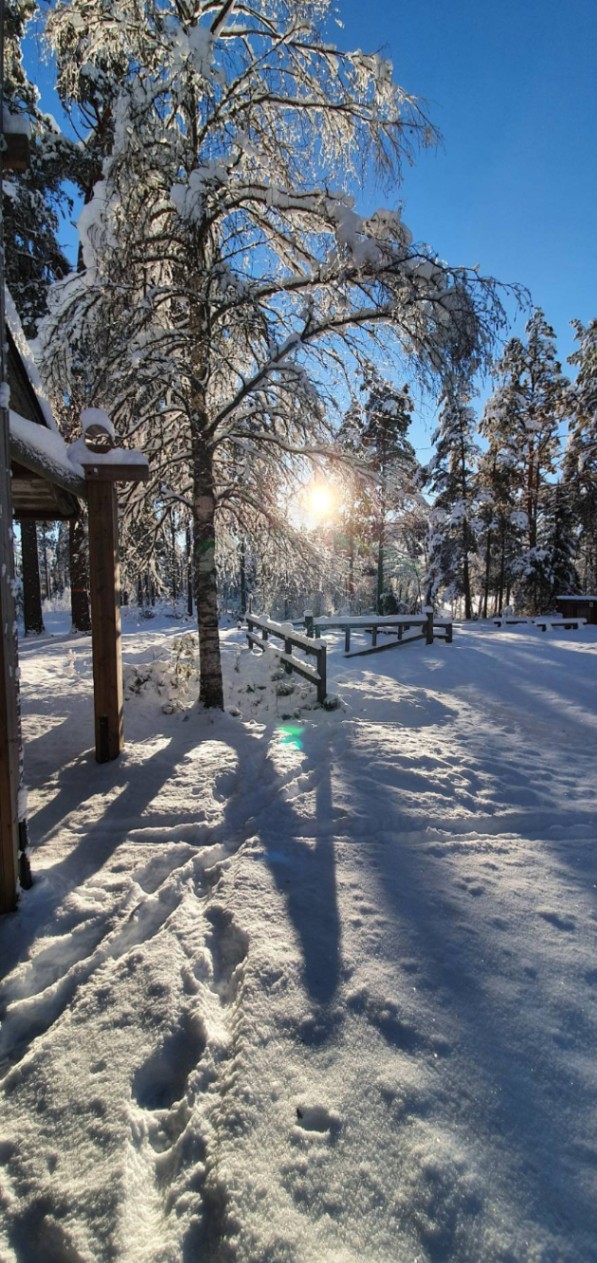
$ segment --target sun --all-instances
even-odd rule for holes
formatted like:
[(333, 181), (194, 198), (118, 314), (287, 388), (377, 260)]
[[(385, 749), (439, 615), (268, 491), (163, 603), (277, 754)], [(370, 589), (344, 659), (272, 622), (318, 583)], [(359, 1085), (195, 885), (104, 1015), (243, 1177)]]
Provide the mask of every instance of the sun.
[(308, 509), (310, 516), (319, 521), (332, 515), (335, 509), (335, 495), (333, 490), (329, 485), (321, 483), (313, 483), (309, 488), (307, 497)]

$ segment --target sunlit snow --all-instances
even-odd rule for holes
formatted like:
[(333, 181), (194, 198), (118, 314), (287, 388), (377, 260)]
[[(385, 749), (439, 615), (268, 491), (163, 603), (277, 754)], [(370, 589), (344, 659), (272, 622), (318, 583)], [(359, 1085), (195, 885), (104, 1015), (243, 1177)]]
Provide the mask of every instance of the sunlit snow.
[(313, 687), (282, 674), (273, 658), (251, 653), (238, 629), (223, 631), (227, 714), (200, 713), (193, 705), (193, 626), (168, 618), (136, 622), (131, 610), (124, 625), (127, 750), (119, 762), (100, 766), (93, 761), (89, 638), (69, 635), (59, 616), (45, 615), (53, 634), (22, 643), (23, 697), (34, 887), (2, 925), (2, 1159), (0, 1256), (7, 1261), (319, 1263), (590, 1263), (597, 1239), (596, 1048), (597, 933), (596, 628), (542, 633), (529, 624), (498, 630), (487, 624), (456, 626), (453, 644), (405, 645), (375, 657), (346, 661), (339, 633), (329, 632), (329, 689), (342, 703), (330, 713), (316, 706)]

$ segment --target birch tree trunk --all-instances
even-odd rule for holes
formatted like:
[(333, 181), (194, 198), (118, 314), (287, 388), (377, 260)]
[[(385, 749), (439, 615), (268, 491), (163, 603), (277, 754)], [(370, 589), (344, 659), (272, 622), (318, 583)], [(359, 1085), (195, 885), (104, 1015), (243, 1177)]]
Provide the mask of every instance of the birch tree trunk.
[(215, 496), (212, 448), (196, 423), (192, 439), (194, 543), (194, 565), (195, 591), (198, 621), (200, 660), (200, 702), (207, 707), (223, 708), (223, 689), (218, 622), (218, 596), (215, 554)]

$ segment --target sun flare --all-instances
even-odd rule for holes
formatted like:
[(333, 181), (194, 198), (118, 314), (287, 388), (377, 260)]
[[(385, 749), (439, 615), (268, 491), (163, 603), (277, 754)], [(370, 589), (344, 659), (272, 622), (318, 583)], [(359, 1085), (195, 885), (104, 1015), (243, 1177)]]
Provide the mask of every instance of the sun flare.
[(308, 494), (308, 507), (310, 515), (318, 521), (330, 516), (334, 512), (335, 504), (335, 496), (331, 487), (325, 484), (315, 483), (310, 488)]

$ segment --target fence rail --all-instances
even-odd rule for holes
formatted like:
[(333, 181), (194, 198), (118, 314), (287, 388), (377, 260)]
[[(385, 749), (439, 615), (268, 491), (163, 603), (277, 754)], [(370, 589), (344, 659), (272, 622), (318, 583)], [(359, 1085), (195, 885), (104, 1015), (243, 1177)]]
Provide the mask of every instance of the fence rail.
[[(316, 638), (329, 629), (343, 630), (345, 639), (345, 654), (351, 657), (374, 653), (401, 644), (406, 644), (422, 638), (428, 644), (433, 644), (434, 636), (442, 638), (451, 644), (452, 638), (452, 622), (435, 618), (431, 609), (427, 608), (423, 615), (402, 615), (382, 616), (374, 615), (324, 616), (315, 616), (309, 612), (305, 612), (305, 626), (308, 636)], [(371, 634), (371, 646), (351, 651), (351, 634), (354, 630)], [(380, 632), (394, 638), (378, 644), (378, 636)], [(416, 634), (403, 641), (403, 633), (414, 629)]]
[[(327, 678), (326, 647), (324, 643), (315, 641), (307, 636), (293, 630), (289, 631), (287, 626), (275, 623), (268, 619), (248, 613), (246, 619), (248, 629), (247, 638), (249, 644), (265, 651), (268, 647), (280, 659), (287, 674), (295, 672), (316, 686), (318, 702), (323, 703), (327, 692)], [(316, 666), (313, 667), (293, 654), (292, 649), (298, 649), (316, 658)], [(280, 648), (270, 643), (270, 637), (283, 641), (284, 647)]]

